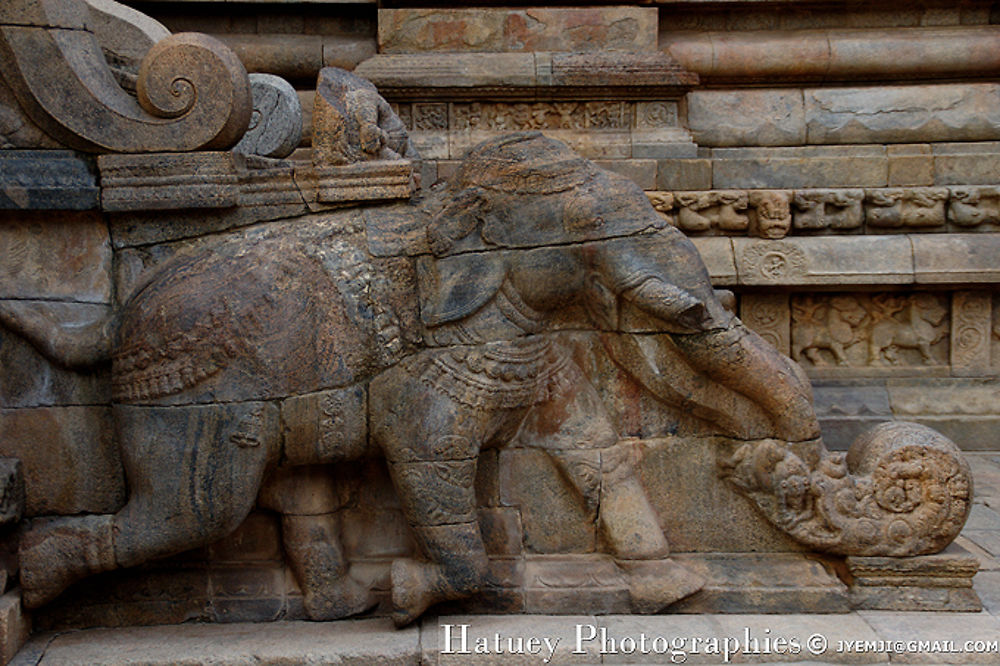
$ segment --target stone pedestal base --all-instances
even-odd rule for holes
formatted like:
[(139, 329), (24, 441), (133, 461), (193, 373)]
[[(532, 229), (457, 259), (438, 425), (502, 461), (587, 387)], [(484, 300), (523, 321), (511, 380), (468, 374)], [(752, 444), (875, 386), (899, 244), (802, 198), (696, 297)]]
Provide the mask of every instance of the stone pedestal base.
[(979, 561), (961, 546), (953, 543), (944, 551), (935, 555), (903, 558), (883, 557), (846, 557), (846, 566), (851, 579), (849, 594), (852, 608), (862, 610), (937, 611), (965, 611), (976, 612), (982, 609), (981, 601), (972, 587), (973, 578), (979, 567)]
[(686, 568), (706, 579), (704, 587), (697, 593), (671, 606), (667, 611), (674, 613), (848, 613), (851, 609), (847, 589), (830, 567), (819, 561), (799, 554), (783, 553), (740, 553), (734, 554), (675, 554), (674, 559)]

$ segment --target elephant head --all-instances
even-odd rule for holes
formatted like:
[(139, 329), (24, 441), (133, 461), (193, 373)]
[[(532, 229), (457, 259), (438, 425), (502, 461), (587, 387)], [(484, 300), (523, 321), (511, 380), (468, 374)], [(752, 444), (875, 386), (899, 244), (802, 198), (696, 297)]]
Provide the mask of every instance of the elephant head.
[(522, 318), (518, 327), (490, 326), (480, 340), (540, 332), (555, 313), (573, 307), (588, 314), (584, 326), (598, 328), (612, 357), (655, 395), (721, 428), (724, 433), (742, 438), (774, 437), (788, 441), (804, 441), (819, 437), (809, 384), (799, 368), (747, 328), (724, 307), (694, 246), (653, 209), (643, 191), (628, 179), (598, 167), (561, 144), (538, 133), (518, 133), (475, 146), (453, 178), (429, 197), (428, 243), (436, 256), (421, 264), (421, 314), (432, 338), (451, 323), (467, 320), (500, 295)]

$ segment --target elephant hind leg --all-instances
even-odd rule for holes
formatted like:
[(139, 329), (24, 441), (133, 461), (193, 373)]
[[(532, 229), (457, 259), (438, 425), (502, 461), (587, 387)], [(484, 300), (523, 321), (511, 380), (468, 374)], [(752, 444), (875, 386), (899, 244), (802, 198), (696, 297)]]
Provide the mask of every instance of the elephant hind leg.
[(279, 429), (278, 409), (272, 404), (258, 402), (176, 407), (147, 407), (117, 406), (115, 413), (126, 476), (130, 490), (129, 502), (115, 517), (115, 556), (120, 567), (134, 566), (152, 559), (207, 545), (230, 534), (244, 521), (255, 503), (265, 470), (274, 457)]
[(23, 538), (20, 547), (20, 575), (24, 605), (29, 608), (38, 608), (53, 600), (72, 583), (87, 576), (116, 568), (113, 546), (113, 515), (91, 515), (59, 518), (32, 525)]

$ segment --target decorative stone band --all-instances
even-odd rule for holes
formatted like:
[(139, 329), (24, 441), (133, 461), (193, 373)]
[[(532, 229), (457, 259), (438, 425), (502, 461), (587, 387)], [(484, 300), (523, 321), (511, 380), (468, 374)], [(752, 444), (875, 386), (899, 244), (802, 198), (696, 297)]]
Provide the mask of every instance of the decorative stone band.
[(992, 76), (1000, 64), (1000, 37), (993, 26), (940, 26), (918, 28), (704, 32), (700, 31), (661, 32), (659, 41), (665, 50), (683, 65), (710, 82), (759, 83), (763, 81), (837, 81), (862, 79), (895, 80)]
[(774, 240), (712, 236), (691, 238), (702, 257), (716, 286), (773, 286), (805, 287), (822, 286), (849, 289), (862, 286), (995, 284), (1000, 282), (1000, 268), (995, 260), (1000, 254), (1000, 234), (967, 233), (957, 234), (931, 234), (859, 235), (796, 237)]
[(564, 53), (539, 51), (514, 53), (430, 53), (380, 54), (359, 64), (353, 73), (373, 82), (386, 99), (393, 102), (410, 101), (438, 101), (511, 100), (524, 101), (574, 99), (677, 99), (698, 84), (698, 77), (680, 66), (666, 53), (636, 53), (620, 52)]
[(880, 424), (858, 437), (846, 454), (829, 452), (818, 442), (792, 446), (772, 439), (743, 443), (719, 460), (720, 475), (744, 493), (772, 523), (800, 542), (816, 550), (841, 555), (885, 556), (903, 557), (939, 552), (958, 535), (972, 507), (972, 477), (968, 466), (957, 447), (940, 433), (915, 423), (893, 422)]
[[(743, 293), (740, 299), (740, 318), (751, 328), (785, 355), (789, 355), (805, 369), (811, 377), (833, 379), (856, 379), (860, 377), (975, 377), (1000, 376), (1000, 293), (995, 288), (974, 290), (893, 292), (889, 291), (839, 291), (832, 293), (785, 293), (773, 291)], [(969, 398), (971, 404), (954, 408), (960, 410), (972, 409), (979, 399)], [(992, 407), (983, 412), (968, 412), (991, 414)]]
[[(250, 216), (243, 223), (250, 223), (295, 214), (349, 202), (401, 199), (408, 199), (412, 193), (413, 169), (410, 160), (372, 161), (340, 166), (315, 167), (307, 162), (268, 162), (266, 168), (255, 168), (240, 155), (230, 152), (199, 152), (187, 154), (167, 153), (141, 156), (125, 155), (105, 155), (97, 158), (102, 184), (101, 198), (103, 209), (108, 212), (153, 211), (176, 211), (188, 209), (246, 209)], [(288, 212), (286, 206), (302, 206)]]
[(656, 210), (677, 227), (691, 235), (754, 235), (766, 238), (781, 238), (787, 234), (806, 235), (908, 232), (973, 231), (994, 232), (1000, 229), (1000, 187), (993, 185), (969, 185), (965, 186), (936, 187), (764, 190), (648, 191), (647, 195)]

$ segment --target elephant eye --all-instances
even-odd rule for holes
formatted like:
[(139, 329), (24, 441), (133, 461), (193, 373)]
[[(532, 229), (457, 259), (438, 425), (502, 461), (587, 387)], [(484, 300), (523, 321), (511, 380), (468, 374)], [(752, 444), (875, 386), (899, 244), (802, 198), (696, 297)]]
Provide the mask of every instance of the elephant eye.
[(603, 226), (605, 221), (603, 217), (598, 216), (593, 219), (593, 226), (598, 227)]

